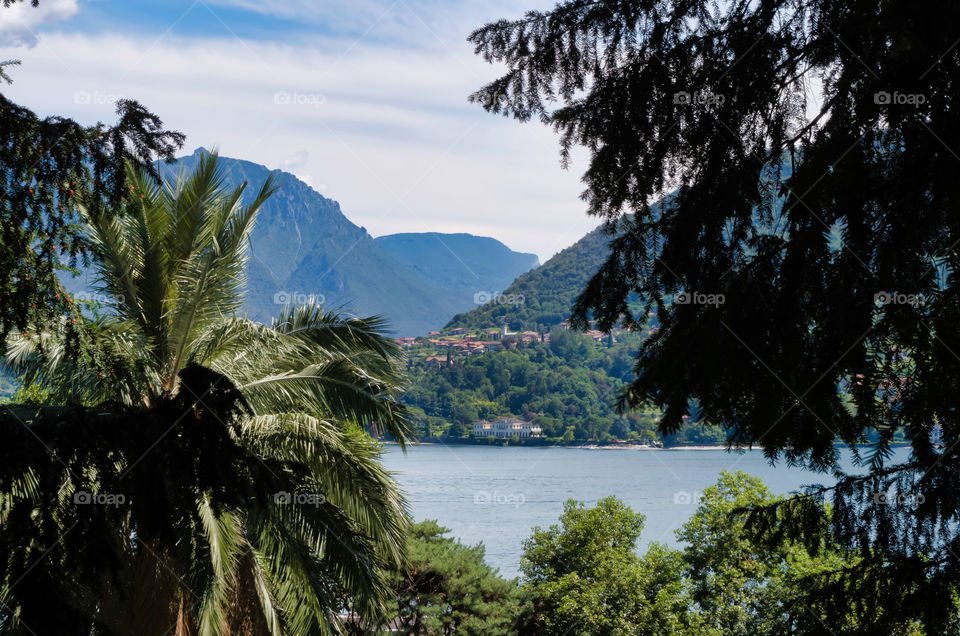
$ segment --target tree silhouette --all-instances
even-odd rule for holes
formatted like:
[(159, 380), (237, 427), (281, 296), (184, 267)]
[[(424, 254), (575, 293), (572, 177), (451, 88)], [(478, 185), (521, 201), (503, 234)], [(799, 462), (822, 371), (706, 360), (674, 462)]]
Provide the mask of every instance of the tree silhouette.
[[(661, 327), (637, 352), (636, 379), (620, 397), (624, 408), (653, 403), (663, 408), (662, 433), (676, 432), (693, 399), (707, 422), (723, 426), (733, 447), (761, 443), (768, 457), (838, 471), (839, 441), (870, 465), (869, 477), (843, 479), (833, 492), (817, 489), (784, 505), (800, 523), (790, 527), (757, 517), (755, 527), (810, 537), (827, 528), (865, 555), (857, 571), (832, 579), (822, 599), (845, 611), (836, 594), (857, 605), (864, 630), (882, 629), (883, 616), (919, 616), (933, 632), (946, 626), (958, 572), (958, 396), (960, 392), (960, 298), (956, 281), (960, 239), (958, 200), (960, 50), (955, 27), (960, 11), (957, 3), (853, 0), (617, 1), (570, 0), (550, 11), (486, 25), (469, 36), (480, 56), (506, 65), (505, 73), (470, 97), (489, 111), (525, 120), (536, 118), (558, 131), (565, 163), (576, 145), (590, 150), (583, 197), (589, 213), (605, 218), (612, 253), (578, 299), (573, 314), (580, 327), (592, 316), (607, 330), (618, 322), (637, 327), (654, 310)], [(893, 431), (902, 427), (913, 449), (908, 465), (889, 467)], [(816, 499), (831, 497), (837, 512), (826, 525)], [(635, 293), (644, 303), (632, 313), (626, 300)], [(867, 454), (853, 445), (870, 443)]]
[[(53, 316), (72, 311), (69, 300), (60, 288), (55, 276), (57, 269), (64, 266), (74, 266), (88, 255), (88, 247), (80, 237), (77, 210), (82, 205), (96, 215), (118, 207), (126, 189), (125, 162), (134, 161), (157, 174), (152, 162), (157, 159), (173, 160), (175, 151), (182, 147), (185, 135), (164, 129), (161, 119), (134, 100), (120, 99), (116, 105), (117, 123), (108, 126), (101, 123), (88, 125), (60, 116), (42, 117), (0, 95), (0, 247), (0, 340), (5, 339), (11, 329), (39, 328)], [(20, 64), (16, 60), (0, 61), (0, 83), (12, 83), (8, 68)], [(15, 2), (4, 0), (3, 7), (11, 7)]]
[(79, 356), (65, 350), (62, 324), (52, 323), (44, 332), (9, 338), (4, 364), (29, 384), (46, 389), (57, 406), (7, 406), (0, 413), (0, 634), (323, 634), (340, 632), (338, 612), (345, 592), (364, 621), (380, 620), (389, 591), (387, 570), (400, 564), (408, 516), (404, 496), (379, 462), (380, 450), (365, 431), (372, 430), (404, 443), (410, 434), (403, 409), (395, 399), (403, 384), (399, 350), (379, 318), (351, 318), (312, 303), (285, 305), (268, 327), (237, 315), (242, 304), (250, 234), (261, 206), (275, 189), (271, 177), (250, 194), (245, 183), (230, 189), (216, 154), (207, 154), (192, 171), (157, 186), (146, 169), (132, 169), (127, 179), (134, 186), (124, 214), (83, 219), (95, 259), (93, 271), (109, 312), (82, 322)]

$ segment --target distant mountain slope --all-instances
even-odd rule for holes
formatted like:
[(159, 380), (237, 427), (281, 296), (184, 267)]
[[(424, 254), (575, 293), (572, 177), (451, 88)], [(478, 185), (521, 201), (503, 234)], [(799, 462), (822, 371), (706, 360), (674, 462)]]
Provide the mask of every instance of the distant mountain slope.
[(546, 330), (569, 317), (573, 303), (592, 275), (598, 270), (609, 254), (608, 244), (610, 237), (599, 228), (586, 235), (572, 246), (561, 251), (541, 266), (518, 277), (515, 282), (503, 290), (502, 297), (468, 312), (457, 315), (447, 324), (448, 328), (464, 327), (477, 328), (499, 325), (507, 321), (512, 329)]
[[(244, 308), (250, 317), (266, 322), (277, 313), (283, 303), (293, 300), (305, 301), (311, 296), (324, 298), (328, 307), (342, 307), (344, 311), (363, 316), (381, 314), (388, 318), (395, 333), (401, 335), (418, 335), (440, 327), (455, 313), (471, 307), (474, 303), (456, 299), (450, 291), (436, 286), (399, 263), (379, 246), (369, 234), (346, 218), (337, 202), (324, 197), (291, 174), (246, 161), (221, 156), (228, 186), (232, 187), (244, 181), (248, 183), (247, 196), (253, 196), (271, 172), (279, 189), (261, 208), (251, 239), (251, 259), (248, 268), (248, 293)], [(92, 281), (88, 269), (78, 277), (61, 276), (65, 288), (77, 297), (99, 299), (91, 294)], [(179, 158), (176, 163), (160, 165), (164, 177), (173, 178), (182, 170), (191, 171), (205, 150), (199, 147), (193, 154)]]
[[(474, 293), (499, 291), (519, 273), (537, 265), (536, 255), (516, 253), (494, 239), (463, 234), (400, 234), (375, 239), (344, 216), (338, 203), (319, 194), (292, 174), (247, 161), (220, 156), (228, 187), (247, 181), (247, 196), (251, 196), (271, 173), (279, 190), (262, 206), (251, 239), (251, 257), (248, 269), (248, 293), (244, 308), (250, 317), (266, 322), (275, 315), (283, 303), (294, 300), (303, 302), (312, 296), (324, 299), (328, 307), (338, 307), (355, 315), (386, 315), (396, 335), (419, 335), (442, 327), (454, 315), (474, 307)], [(178, 158), (177, 163), (160, 165), (161, 173), (172, 179), (182, 170), (191, 171), (206, 149), (198, 148), (193, 154)], [(87, 270), (79, 278), (61, 277), (67, 291), (82, 298), (94, 298)]]
[[(248, 195), (256, 190), (272, 172), (279, 190), (261, 208), (251, 239), (252, 253), (248, 274), (249, 289), (245, 307), (251, 318), (266, 321), (288, 300), (304, 300), (312, 295), (325, 297), (327, 307), (341, 307), (358, 315), (382, 314), (389, 318), (394, 330), (400, 335), (414, 335), (438, 328), (452, 315), (470, 305), (452, 298), (450, 293), (403, 267), (377, 244), (371, 236), (344, 216), (338, 203), (321, 195), (291, 174), (246, 161), (221, 157), (230, 186), (248, 181)], [(205, 150), (201, 148), (164, 169), (168, 174), (182, 169), (191, 170)]]
[(402, 233), (375, 238), (376, 243), (396, 260), (432, 283), (455, 294), (459, 298), (472, 303), (477, 294), (485, 295), (503, 290), (520, 275), (540, 265), (537, 255), (515, 252), (496, 239), (462, 233), (452, 234), (430, 233)]

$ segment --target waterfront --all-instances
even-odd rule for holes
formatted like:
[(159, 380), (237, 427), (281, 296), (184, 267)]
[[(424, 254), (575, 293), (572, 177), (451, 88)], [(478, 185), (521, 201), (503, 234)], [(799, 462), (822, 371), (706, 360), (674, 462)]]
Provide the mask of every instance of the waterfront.
[[(591, 504), (606, 495), (615, 494), (646, 518), (640, 549), (654, 541), (678, 545), (673, 533), (693, 514), (699, 493), (715, 482), (720, 472), (741, 470), (761, 478), (774, 493), (786, 494), (810, 483), (832, 483), (832, 476), (779, 465), (772, 467), (758, 450), (730, 454), (723, 449), (619, 450), (552, 447), (500, 447), (436, 444), (413, 446), (405, 454), (395, 446), (389, 446), (384, 461), (408, 494), (415, 519), (435, 518), (468, 545), (484, 541), (488, 561), (508, 577), (517, 575), (522, 540), (529, 536), (532, 527), (555, 523), (566, 500), (572, 498)], [(907, 450), (899, 449), (894, 460), (905, 459)], [(844, 465), (853, 467), (848, 458)]]

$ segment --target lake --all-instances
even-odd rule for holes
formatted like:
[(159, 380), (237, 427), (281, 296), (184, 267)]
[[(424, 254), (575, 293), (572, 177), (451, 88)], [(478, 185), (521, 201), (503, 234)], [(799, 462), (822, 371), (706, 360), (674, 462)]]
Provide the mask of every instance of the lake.
[[(405, 455), (397, 446), (389, 446), (383, 460), (386, 467), (397, 473), (397, 479), (409, 497), (415, 519), (437, 519), (440, 524), (451, 529), (453, 536), (468, 544), (485, 543), (487, 561), (508, 578), (517, 575), (522, 542), (535, 526), (555, 524), (567, 499), (572, 498), (591, 504), (612, 493), (646, 518), (640, 549), (653, 541), (679, 545), (673, 533), (695, 512), (697, 495), (716, 481), (720, 471), (741, 471), (760, 477), (774, 493), (785, 494), (811, 483), (833, 484), (832, 476), (779, 465), (772, 467), (758, 450), (732, 454), (720, 449), (695, 450), (589, 449), (553, 447), (500, 447), (432, 444), (410, 447)], [(897, 449), (893, 462), (906, 459), (907, 449)], [(847, 453), (844, 466), (853, 469)]]

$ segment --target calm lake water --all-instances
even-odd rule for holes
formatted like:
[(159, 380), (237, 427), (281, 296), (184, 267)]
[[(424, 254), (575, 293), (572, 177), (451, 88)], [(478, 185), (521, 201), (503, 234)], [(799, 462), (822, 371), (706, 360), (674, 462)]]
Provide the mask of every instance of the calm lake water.
[[(465, 544), (485, 543), (487, 561), (509, 578), (517, 575), (522, 540), (529, 536), (533, 526), (547, 526), (557, 521), (565, 501), (571, 498), (590, 503), (614, 493), (635, 511), (646, 515), (640, 548), (653, 541), (679, 545), (673, 533), (695, 512), (697, 495), (716, 481), (720, 471), (743, 471), (761, 478), (774, 493), (785, 494), (811, 483), (832, 484), (832, 477), (782, 465), (770, 466), (759, 450), (733, 454), (722, 450), (613, 450), (548, 447), (495, 447), (439, 444), (410, 447), (405, 454), (395, 446), (388, 447), (384, 460), (408, 495), (416, 520), (436, 519)], [(905, 460), (908, 450), (898, 449), (894, 461)], [(852, 471), (849, 459), (845, 466)]]

